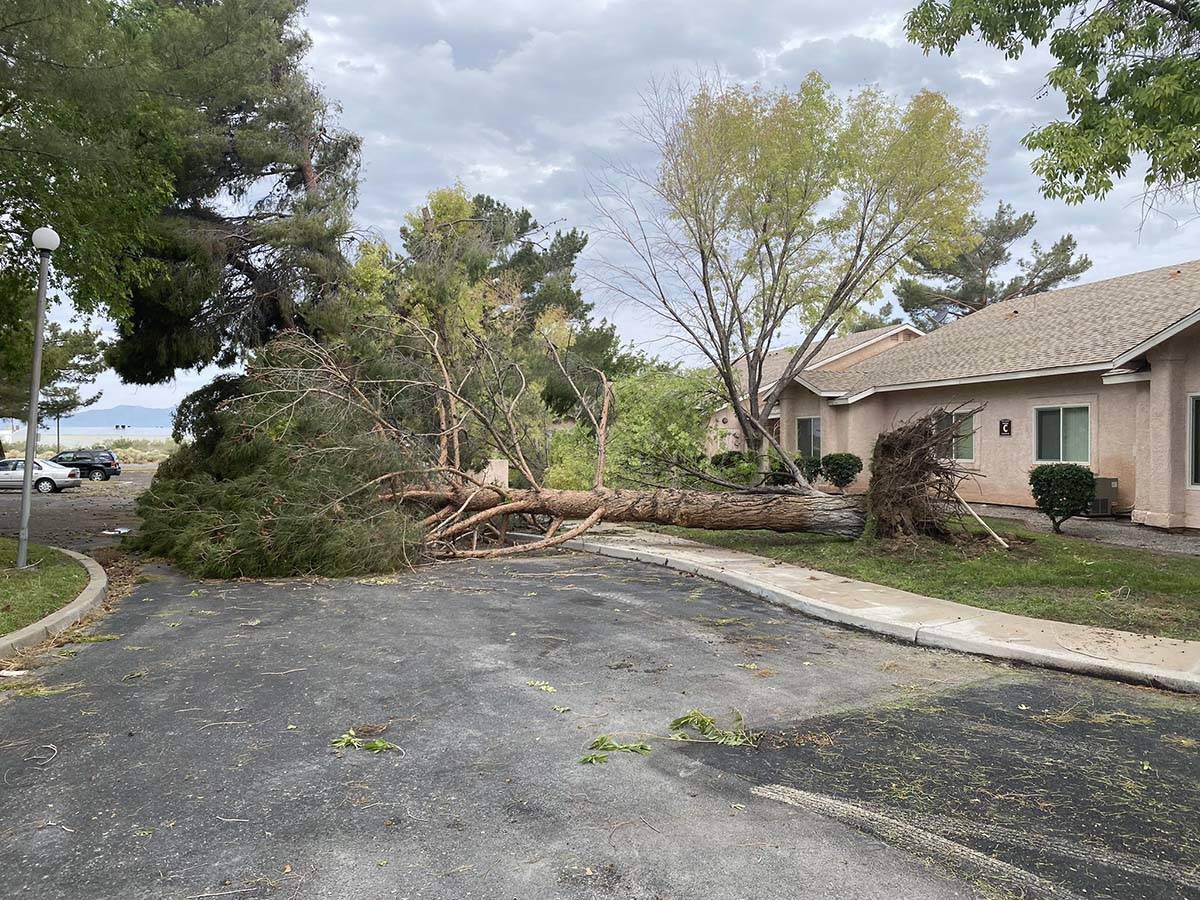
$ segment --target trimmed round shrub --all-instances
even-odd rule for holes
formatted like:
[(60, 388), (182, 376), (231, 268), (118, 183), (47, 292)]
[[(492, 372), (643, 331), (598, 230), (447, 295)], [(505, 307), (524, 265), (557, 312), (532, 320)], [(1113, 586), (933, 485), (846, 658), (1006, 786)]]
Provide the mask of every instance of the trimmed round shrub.
[(832, 453), (823, 457), (821, 461), (821, 471), (827, 481), (843, 491), (863, 471), (863, 463), (861, 458), (851, 453)]
[(802, 455), (797, 457), (795, 461), (797, 466), (806, 479), (810, 484), (816, 482), (822, 473), (821, 460), (818, 456), (806, 456)]
[(1067, 520), (1086, 512), (1093, 502), (1095, 493), (1095, 474), (1086, 466), (1070, 463), (1052, 463), (1039, 465), (1030, 470), (1029, 479), (1032, 494), (1038, 509), (1050, 519), (1054, 533), (1061, 533), (1061, 524)]

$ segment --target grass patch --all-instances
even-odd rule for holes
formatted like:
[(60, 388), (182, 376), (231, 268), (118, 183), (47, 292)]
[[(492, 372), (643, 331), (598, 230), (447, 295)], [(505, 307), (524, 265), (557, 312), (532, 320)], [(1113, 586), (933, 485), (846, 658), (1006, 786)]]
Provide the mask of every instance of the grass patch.
[(32, 623), (72, 601), (88, 583), (87, 571), (74, 560), (54, 550), (36, 545), (30, 545), (28, 559), (37, 566), (31, 570), (17, 571), (15, 565), (17, 541), (0, 537), (0, 634), (7, 634)]
[(955, 544), (926, 540), (913, 541), (851, 540), (808, 534), (779, 534), (767, 531), (717, 531), (664, 527), (657, 530), (720, 547), (734, 549), (833, 574), (984, 608), (1057, 621), (1120, 629), (1144, 634), (1195, 640), (1200, 639), (1200, 559), (1098, 544), (1081, 539), (1035, 532), (1008, 521), (989, 520), (989, 524), (1014, 545), (1008, 553), (986, 542)]

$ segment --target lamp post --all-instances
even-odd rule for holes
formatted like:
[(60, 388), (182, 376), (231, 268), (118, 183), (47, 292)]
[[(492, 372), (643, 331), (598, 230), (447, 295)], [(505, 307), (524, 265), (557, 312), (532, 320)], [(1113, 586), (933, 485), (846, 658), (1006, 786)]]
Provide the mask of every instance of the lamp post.
[(49, 262), (51, 253), (57, 249), (61, 239), (51, 227), (41, 227), (33, 232), (32, 242), (39, 255), (40, 261), (29, 408), (25, 434), (25, 452), (16, 569), (27, 567), (28, 538), (33, 476), (37, 442), (42, 351)]

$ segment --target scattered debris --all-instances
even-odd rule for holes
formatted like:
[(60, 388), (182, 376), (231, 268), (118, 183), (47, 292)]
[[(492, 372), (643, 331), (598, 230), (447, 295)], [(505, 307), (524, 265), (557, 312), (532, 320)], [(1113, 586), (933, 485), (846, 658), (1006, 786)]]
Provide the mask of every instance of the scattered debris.
[(555, 712), (562, 714), (564, 714), (571, 711), (571, 708), (568, 706), (556, 705), (552, 707)]
[(103, 530), (100, 534), (111, 536), (118, 536), (130, 533), (130, 528), (126, 527), (118, 527), (111, 529)]
[[(38, 747), (23, 758), (27, 762), (32, 762), (40, 768), (44, 768), (57, 757), (59, 752), (57, 747), (52, 744), (46, 744)], [(49, 755), (39, 755), (38, 751), (49, 751)]]
[(630, 743), (615, 742), (609, 735), (601, 735), (589, 745), (589, 749), (608, 752), (629, 752), (647, 756), (651, 751), (651, 747), (644, 742)]
[(580, 764), (587, 765), (607, 764), (608, 760), (608, 754), (601, 752), (594, 752), (583, 756), (580, 760)]
[(83, 682), (76, 682), (54, 686), (46, 686), (32, 680), (28, 681), (0, 682), (0, 692), (23, 698), (34, 698), (54, 696), (74, 690), (82, 686)]
[(10, 670), (0, 671), (0, 677), (21, 677), (29, 674), (29, 670), (20, 669), (22, 670)]
[(130, 672), (123, 677), (122, 681), (127, 681), (141, 678), (149, 674), (149, 669), (139, 669)]
[(547, 693), (556, 693), (557, 689), (548, 682), (539, 680), (527, 680), (527, 686), (532, 687)]
[(403, 756), (404, 752), (401, 747), (382, 738), (365, 739), (357, 735), (353, 728), (331, 742), (333, 747), (341, 749), (349, 748), (359, 750), (365, 750), (375, 753), (390, 751), (399, 751)]
[(116, 634), (106, 633), (96, 633), (98, 634), (78, 635), (72, 636), (70, 642), (80, 644), (95, 643), (119, 640), (120, 636)]
[[(713, 717), (698, 709), (694, 709), (671, 722), (669, 726), (673, 739), (693, 741), (698, 740), (733, 746), (756, 746), (761, 735), (747, 731), (742, 713), (732, 709), (732, 727), (728, 729), (721, 728)], [(699, 738), (693, 737), (687, 734), (688, 729), (698, 734)]]

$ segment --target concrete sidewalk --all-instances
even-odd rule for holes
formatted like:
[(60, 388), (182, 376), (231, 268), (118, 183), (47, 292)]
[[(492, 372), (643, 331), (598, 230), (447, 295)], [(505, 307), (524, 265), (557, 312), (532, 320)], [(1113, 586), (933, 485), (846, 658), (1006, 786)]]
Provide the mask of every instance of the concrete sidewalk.
[(1042, 620), (982, 609), (808, 569), (658, 533), (627, 527), (602, 527), (566, 544), (572, 548), (615, 558), (654, 563), (705, 577), (814, 617), (867, 630), (908, 642), (1192, 693), (1200, 693), (1200, 642), (1145, 636), (1127, 632)]

